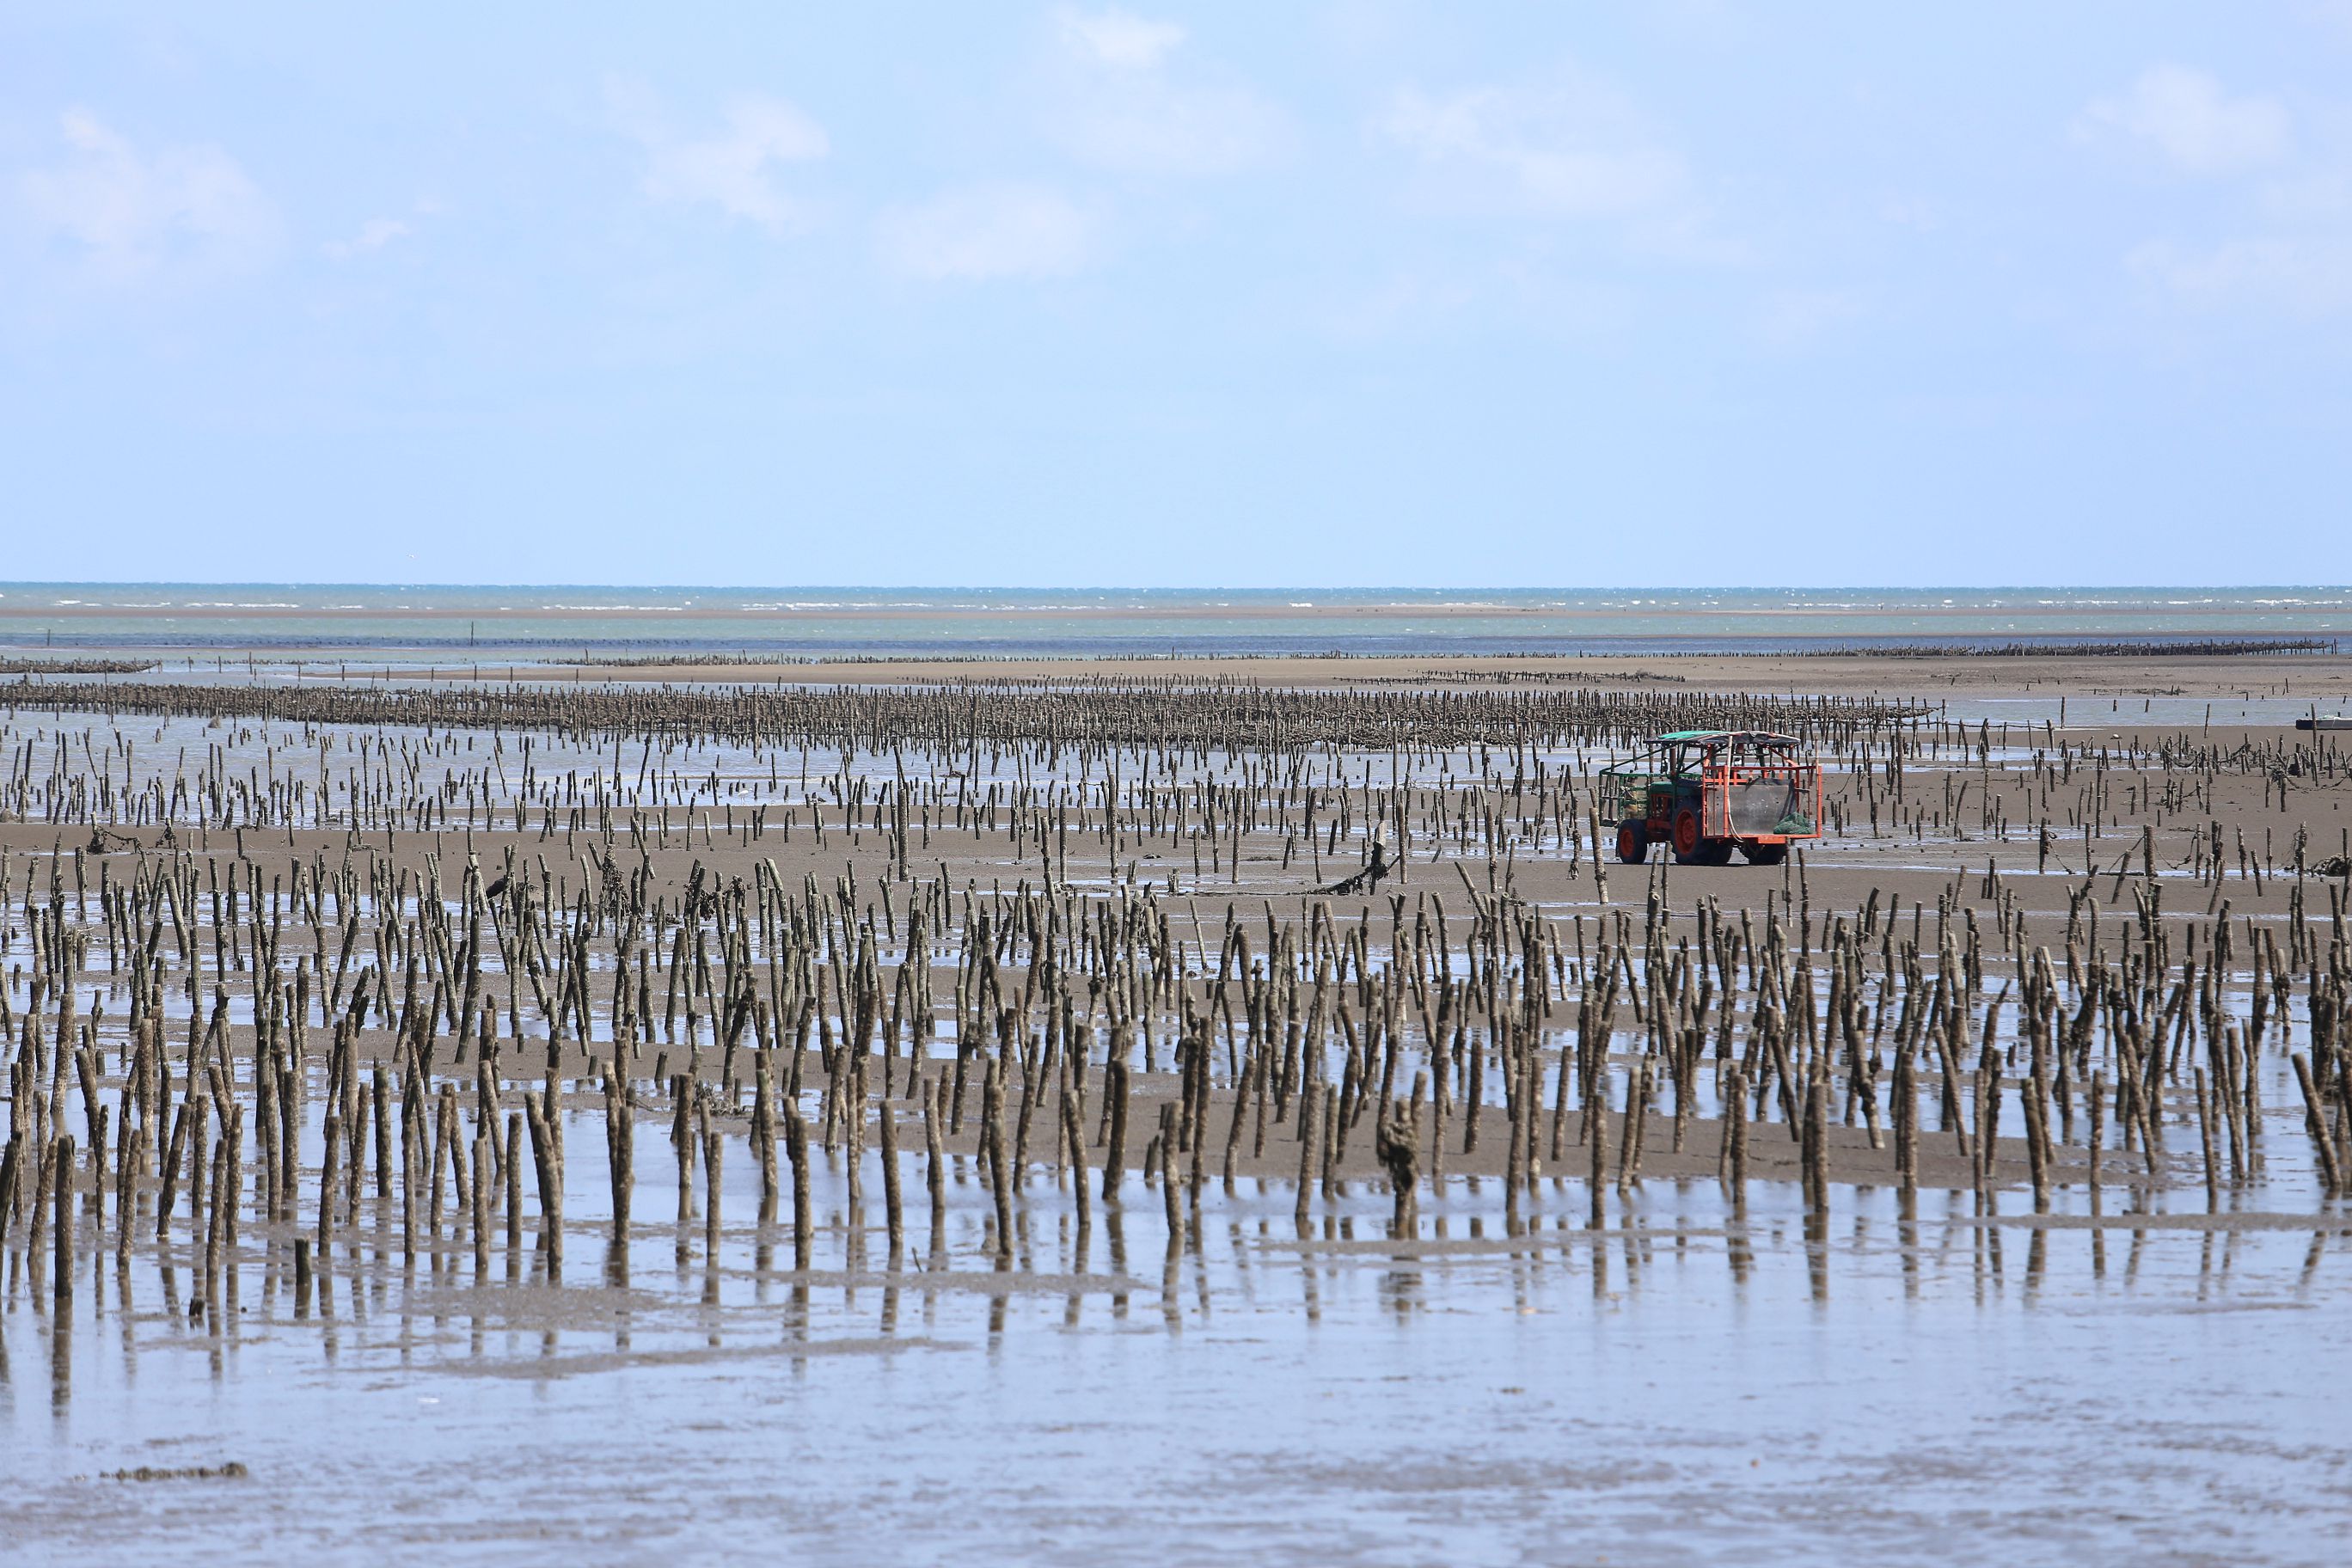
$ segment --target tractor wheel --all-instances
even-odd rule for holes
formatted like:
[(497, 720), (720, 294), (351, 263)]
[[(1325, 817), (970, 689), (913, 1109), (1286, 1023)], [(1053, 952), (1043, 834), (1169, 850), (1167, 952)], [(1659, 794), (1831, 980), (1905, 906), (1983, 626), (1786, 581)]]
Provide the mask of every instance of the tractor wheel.
[(1698, 862), (1703, 853), (1705, 839), (1697, 812), (1686, 806), (1677, 812), (1673, 819), (1672, 842), (1676, 861), (1686, 864)]
[(1646, 824), (1638, 818), (1622, 821), (1618, 831), (1616, 848), (1619, 859), (1624, 864), (1638, 864), (1646, 859), (1650, 841)]
[(1734, 841), (1719, 838), (1709, 838), (1705, 841), (1695, 863), (1713, 867), (1726, 866), (1730, 862), (1734, 847)]
[(1787, 844), (1766, 844), (1752, 842), (1742, 842), (1739, 848), (1748, 864), (1759, 866), (1776, 866), (1784, 862), (1788, 853)]

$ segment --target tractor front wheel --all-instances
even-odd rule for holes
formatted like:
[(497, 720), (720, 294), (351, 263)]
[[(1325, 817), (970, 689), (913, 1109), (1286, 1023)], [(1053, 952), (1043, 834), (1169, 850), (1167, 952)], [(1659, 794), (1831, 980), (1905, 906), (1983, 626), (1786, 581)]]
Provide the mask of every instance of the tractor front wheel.
[(1628, 819), (1621, 822), (1617, 836), (1616, 851), (1621, 863), (1638, 864), (1646, 858), (1649, 847), (1649, 837), (1646, 824), (1639, 819)]

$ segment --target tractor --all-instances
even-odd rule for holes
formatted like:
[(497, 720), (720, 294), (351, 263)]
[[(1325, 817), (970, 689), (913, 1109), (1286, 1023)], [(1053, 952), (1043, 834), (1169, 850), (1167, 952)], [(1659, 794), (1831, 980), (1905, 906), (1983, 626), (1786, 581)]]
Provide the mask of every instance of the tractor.
[(1822, 785), (1820, 764), (1795, 737), (1755, 731), (1679, 731), (1655, 736), (1632, 757), (1601, 770), (1602, 809), (1614, 805), (1618, 820), (1617, 854), (1622, 863), (1642, 863), (1654, 842), (1669, 843), (1679, 864), (1727, 865), (1736, 847), (1750, 865), (1781, 864), (1792, 841), (1821, 837)]

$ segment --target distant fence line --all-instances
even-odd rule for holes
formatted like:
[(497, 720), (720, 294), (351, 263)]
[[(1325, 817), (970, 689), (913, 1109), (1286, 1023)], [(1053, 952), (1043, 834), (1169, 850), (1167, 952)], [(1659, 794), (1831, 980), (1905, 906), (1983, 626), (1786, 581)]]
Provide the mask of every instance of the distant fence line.
[(1355, 749), (1419, 746), (1612, 744), (1675, 729), (1759, 729), (1832, 743), (1903, 727), (1924, 710), (1874, 698), (1585, 688), (1517, 691), (1307, 690), (1242, 683), (1129, 679), (1095, 682), (955, 682), (918, 686), (713, 688), (523, 685), (457, 688), (281, 687), (136, 682), (18, 682), (0, 689), (11, 709), (352, 726), (530, 730), (865, 747), (1034, 743), (1287, 751), (1327, 745)]
[(2311, 652), (2335, 654), (2340, 651), (2337, 638), (2285, 638), (2182, 640), (2126, 640), (2086, 642), (2020, 641), (1996, 645), (1959, 644), (1923, 644), (1851, 647), (1821, 650), (1830, 657), (1907, 658), (2063, 656), (2110, 658), (2229, 657)]

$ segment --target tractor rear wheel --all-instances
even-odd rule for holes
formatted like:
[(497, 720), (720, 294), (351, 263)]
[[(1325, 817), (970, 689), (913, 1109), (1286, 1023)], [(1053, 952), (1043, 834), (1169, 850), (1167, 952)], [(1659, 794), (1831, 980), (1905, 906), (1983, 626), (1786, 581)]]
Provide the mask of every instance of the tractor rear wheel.
[(1650, 841), (1646, 824), (1639, 818), (1622, 821), (1618, 831), (1616, 848), (1619, 859), (1625, 864), (1639, 864), (1646, 858)]
[(1686, 806), (1677, 812), (1673, 821), (1672, 844), (1677, 860), (1683, 864), (1700, 862), (1706, 842), (1698, 815), (1696, 810)]
[(1743, 842), (1739, 847), (1748, 864), (1759, 866), (1776, 866), (1785, 862), (1789, 847), (1785, 843), (1767, 844), (1753, 842)]

